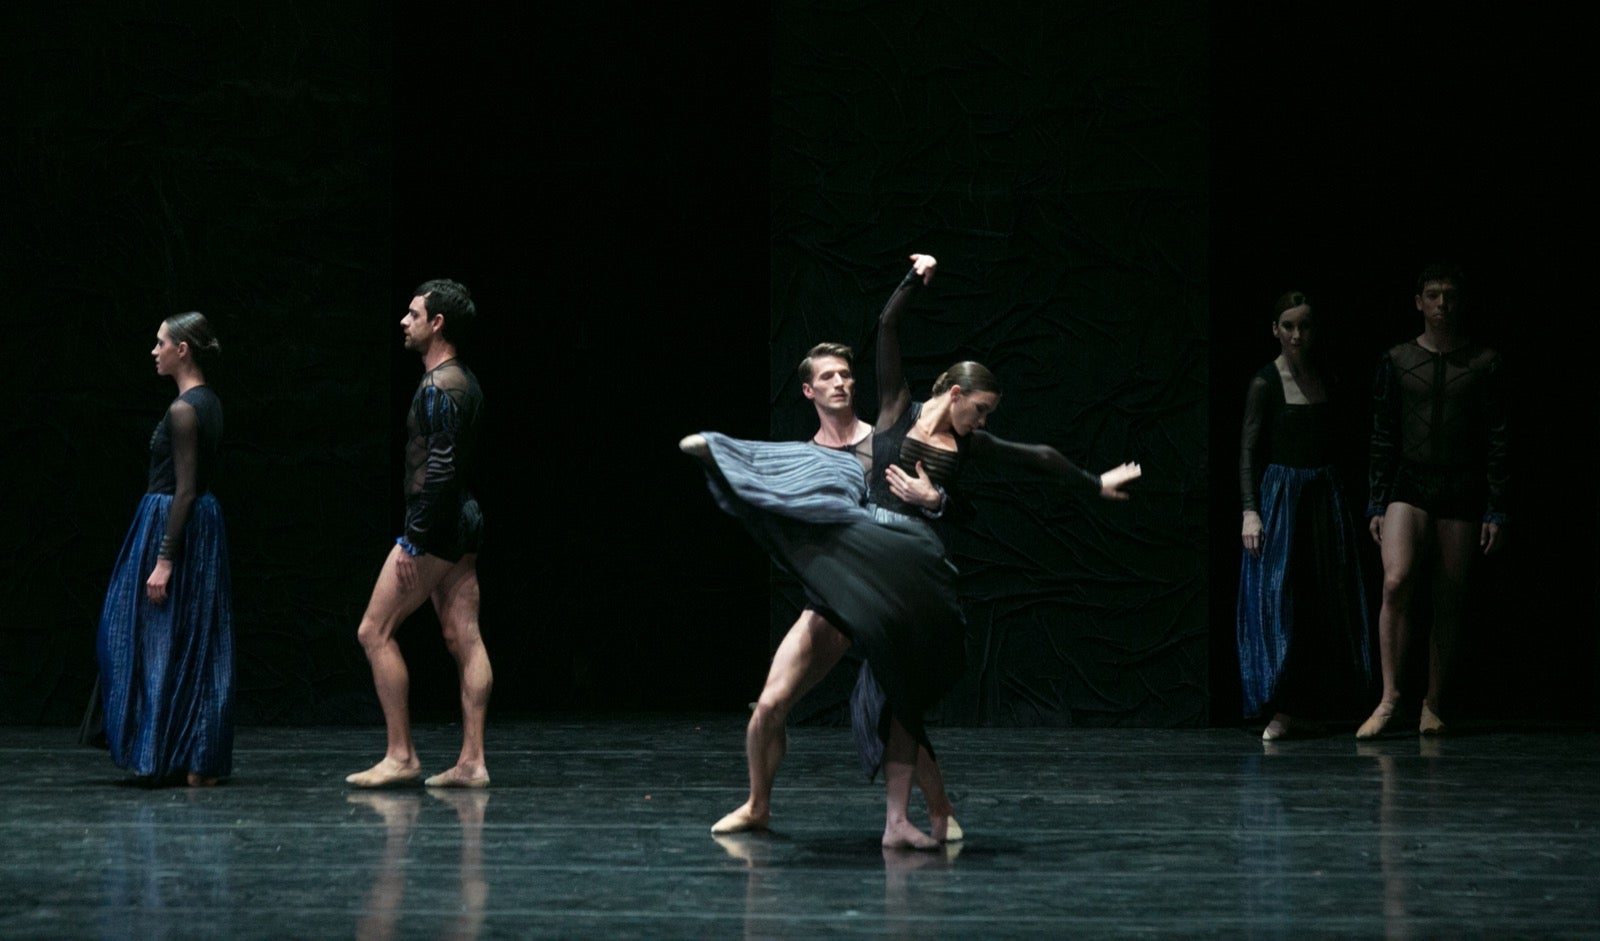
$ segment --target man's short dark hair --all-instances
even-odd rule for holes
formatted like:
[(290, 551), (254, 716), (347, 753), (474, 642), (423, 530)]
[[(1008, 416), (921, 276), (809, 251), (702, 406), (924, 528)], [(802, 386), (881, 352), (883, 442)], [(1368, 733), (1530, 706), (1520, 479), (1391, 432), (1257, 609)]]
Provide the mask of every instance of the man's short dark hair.
[(1454, 264), (1442, 263), (1434, 263), (1425, 266), (1418, 276), (1416, 283), (1416, 294), (1421, 295), (1426, 284), (1430, 282), (1448, 281), (1453, 283), (1458, 292), (1465, 292), (1466, 284), (1460, 268)]
[(460, 283), (449, 279), (433, 279), (423, 283), (415, 289), (413, 296), (422, 296), (429, 318), (441, 315), (445, 317), (443, 333), (447, 340), (455, 343), (466, 333), (476, 317), (476, 310), (468, 289)]
[(853, 366), (853, 350), (848, 346), (840, 343), (824, 342), (814, 346), (799, 363), (797, 371), (802, 384), (810, 384), (814, 378), (813, 359), (823, 357), (834, 357), (842, 359), (848, 364)]

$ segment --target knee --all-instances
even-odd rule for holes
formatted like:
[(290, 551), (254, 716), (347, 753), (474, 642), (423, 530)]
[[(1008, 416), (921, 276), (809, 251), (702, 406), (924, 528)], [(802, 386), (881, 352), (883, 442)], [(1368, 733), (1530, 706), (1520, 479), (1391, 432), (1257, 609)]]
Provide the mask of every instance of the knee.
[(757, 730), (782, 729), (792, 704), (783, 699), (763, 692), (752, 713), (750, 728)]
[(1410, 572), (1386, 573), (1383, 580), (1382, 588), (1383, 596), (1386, 601), (1404, 600), (1410, 593), (1413, 581)]
[(357, 632), (357, 638), (362, 647), (369, 651), (386, 645), (392, 636), (392, 629), (382, 620), (370, 617), (363, 617)]

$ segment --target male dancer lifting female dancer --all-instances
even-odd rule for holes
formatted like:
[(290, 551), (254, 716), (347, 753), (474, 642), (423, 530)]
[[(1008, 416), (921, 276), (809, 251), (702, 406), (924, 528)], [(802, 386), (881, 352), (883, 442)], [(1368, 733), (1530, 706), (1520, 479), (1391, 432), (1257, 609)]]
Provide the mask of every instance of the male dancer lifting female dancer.
[[(874, 771), (880, 761), (869, 746), (881, 747), (888, 794), (884, 846), (930, 848), (946, 838), (960, 837), (922, 726), (922, 716), (957, 679), (964, 656), (963, 622), (943, 544), (921, 516), (942, 513), (946, 484), (953, 483), (965, 455), (997, 457), (1090, 485), (1108, 499), (1127, 499), (1120, 487), (1140, 475), (1137, 464), (1123, 464), (1098, 477), (1084, 473), (1051, 447), (1008, 443), (981, 430), (1001, 397), (992, 373), (975, 363), (960, 363), (940, 377), (930, 401), (913, 404), (900, 367), (896, 322), (912, 291), (931, 280), (937, 262), (929, 255), (912, 255), (913, 267), (880, 315), (879, 376), (887, 395), (871, 435), (854, 416), (847, 347), (816, 348), (802, 365), (803, 390), (817, 405), (822, 426), (812, 444), (769, 444), (739, 441), (712, 433), (684, 438), (682, 449), (706, 462), (714, 495), (724, 509), (739, 518), (780, 564), (800, 578), (812, 602), (781, 643), (747, 731), (751, 792), (747, 802), (714, 825), (714, 834), (767, 828), (772, 782), (784, 751), (784, 722), (790, 707), (852, 648), (874, 669), (865, 686), (872, 709), (865, 737), (858, 731), (867, 765)], [(933, 835), (924, 834), (906, 819), (910, 782), (915, 771), (928, 798)]]

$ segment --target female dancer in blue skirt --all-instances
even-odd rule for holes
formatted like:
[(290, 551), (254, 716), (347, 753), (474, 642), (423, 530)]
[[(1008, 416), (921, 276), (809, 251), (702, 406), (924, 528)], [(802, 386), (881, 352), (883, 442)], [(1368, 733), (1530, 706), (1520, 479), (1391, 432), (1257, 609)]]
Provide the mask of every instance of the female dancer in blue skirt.
[(152, 353), (157, 373), (174, 379), (179, 394), (154, 430), (147, 490), (117, 560), (100, 619), (97, 645), (107, 744), (115, 764), (154, 784), (185, 780), (191, 786), (210, 786), (231, 773), (233, 681), (231, 590), (227, 544), (220, 506), (208, 489), (216, 466), (223, 426), (221, 400), (207, 384), (202, 364), (216, 357), (221, 349), (209, 321), (197, 311), (172, 316), (160, 325)]
[(1241, 441), (1242, 558), (1236, 624), (1245, 717), (1271, 715), (1262, 737), (1269, 741), (1292, 734), (1295, 721), (1339, 708), (1342, 700), (1364, 691), (1372, 682), (1369, 614), (1352, 513), (1334, 465), (1339, 448), (1331, 383), (1313, 358), (1314, 321), (1312, 308), (1304, 293), (1287, 292), (1276, 301), (1272, 333), (1280, 344), (1280, 356), (1257, 372), (1249, 385)]

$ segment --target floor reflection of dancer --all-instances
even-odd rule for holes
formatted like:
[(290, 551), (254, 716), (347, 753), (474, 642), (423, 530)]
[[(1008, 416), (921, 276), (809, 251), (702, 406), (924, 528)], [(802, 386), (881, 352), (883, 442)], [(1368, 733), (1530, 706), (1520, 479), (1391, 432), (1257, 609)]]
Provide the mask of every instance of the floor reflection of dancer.
[(394, 937), (403, 911), (411, 830), (419, 814), (421, 801), (417, 793), (360, 793), (347, 794), (348, 803), (368, 806), (382, 819), (384, 826), (384, 845), (361, 916), (355, 928), (355, 937), (360, 941), (386, 941)]
[(1367, 739), (1384, 731), (1402, 698), (1403, 661), (1411, 641), (1410, 607), (1419, 579), (1430, 578), (1432, 605), (1427, 692), (1420, 705), (1419, 733), (1443, 732), (1440, 708), (1447, 691), (1465, 611), (1469, 574), (1474, 554), (1491, 555), (1503, 545), (1509, 489), (1509, 408), (1501, 358), (1495, 350), (1473, 343), (1462, 320), (1464, 282), (1458, 270), (1431, 265), (1418, 276), (1414, 304), (1423, 319), (1423, 334), (1388, 350), (1379, 362), (1371, 443), (1369, 529), (1380, 548), (1384, 573), (1379, 642), (1383, 688), (1381, 700), (1356, 735)]
[(1337, 399), (1332, 381), (1318, 364), (1314, 310), (1304, 294), (1291, 290), (1275, 302), (1272, 334), (1281, 344), (1279, 357), (1259, 370), (1249, 383), (1241, 438), (1240, 481), (1243, 545), (1236, 613), (1236, 631), (1245, 717), (1272, 714), (1261, 737), (1269, 741), (1292, 734), (1295, 720), (1323, 714), (1358, 691), (1369, 694), (1372, 670), (1368, 604), (1354, 521), (1336, 466), (1339, 454)]
[(445, 643), (457, 663), (462, 711), (462, 746), (455, 766), (424, 781), (429, 787), (484, 787), (490, 783), (484, 755), (484, 726), (493, 673), (479, 630), (479, 587), (475, 563), (482, 539), (482, 518), (468, 486), (476, 455), (482, 395), (475, 377), (457, 358), (457, 341), (477, 314), (466, 287), (450, 280), (433, 280), (418, 287), (402, 322), (406, 348), (420, 353), (425, 370), (414, 397), (407, 418), (405, 533), (396, 540), (378, 577), (357, 635), (368, 657), (387, 729), (386, 755), (370, 769), (347, 776), (347, 782), (360, 787), (382, 787), (420, 778), (422, 769), (409, 731), (409, 674), (394, 635), (403, 620), (431, 598), (440, 620)]
[[(718, 835), (769, 826), (771, 784), (784, 750), (784, 722), (789, 708), (853, 646), (881, 682), (880, 736), (887, 794), (884, 846), (936, 847), (951, 813), (934, 765), (924, 784), (936, 833), (930, 837), (911, 825), (904, 814), (919, 750), (931, 756), (921, 716), (957, 677), (964, 654), (960, 612), (953, 595), (953, 572), (938, 538), (926, 524), (897, 510), (870, 510), (859, 504), (869, 486), (867, 477), (883, 447), (844, 406), (849, 403), (847, 359), (802, 366), (816, 372), (805, 393), (815, 401), (819, 395), (840, 408), (832, 418), (818, 406), (824, 424), (813, 443), (842, 449), (832, 453), (807, 445), (766, 445), (710, 435), (685, 438), (683, 449), (709, 463), (714, 493), (725, 510), (739, 517), (779, 563), (801, 578), (812, 602), (780, 645), (746, 734), (752, 792), (747, 802), (712, 827)], [(955, 379), (989, 374), (980, 365), (963, 364), (943, 377), (925, 434), (934, 436), (933, 449), (949, 451), (951, 468), (960, 440), (982, 425), (998, 403), (999, 389), (962, 389)], [(886, 471), (886, 487), (899, 507), (941, 508), (944, 497), (919, 464)], [(893, 325), (909, 291), (931, 278), (935, 260), (920, 255), (880, 320), (880, 345), (891, 347), (893, 390), (903, 388)], [(1081, 473), (1051, 448), (1008, 444), (985, 434), (979, 448)], [(1139, 470), (1127, 464), (1094, 482), (1112, 495)], [(880, 416), (877, 430), (898, 425), (906, 410), (901, 406)], [(837, 529), (795, 527), (793, 520), (836, 525)], [(862, 527), (874, 521), (886, 532), (876, 538)], [(909, 427), (898, 434), (896, 444), (905, 441)], [(836, 584), (819, 576), (833, 571)], [(824, 456), (855, 456), (842, 462)]]
[(209, 488), (217, 466), (223, 423), (222, 402), (206, 381), (203, 365), (220, 354), (220, 345), (208, 320), (197, 311), (172, 316), (160, 324), (152, 353), (157, 374), (172, 378), (179, 392), (152, 434), (148, 486), (116, 564), (100, 617), (97, 648), (106, 740), (114, 763), (156, 784), (179, 778), (191, 786), (209, 786), (231, 773), (233, 684), (232, 600), (227, 540), (221, 509)]

